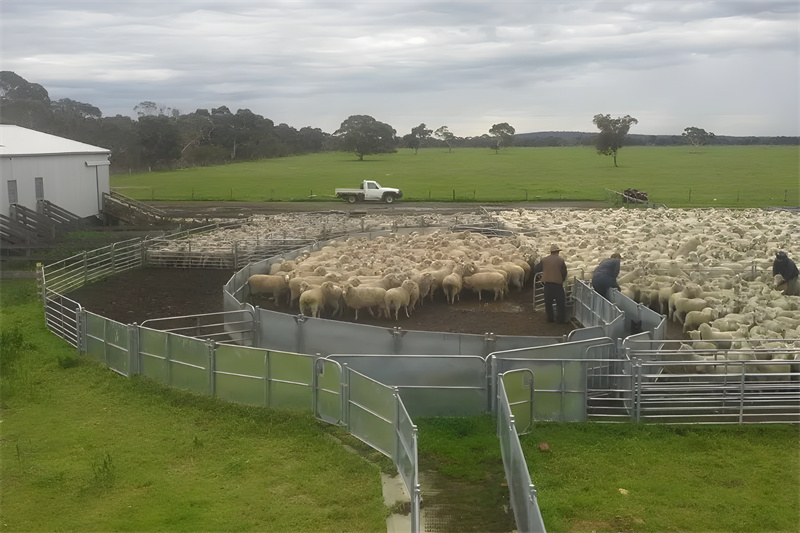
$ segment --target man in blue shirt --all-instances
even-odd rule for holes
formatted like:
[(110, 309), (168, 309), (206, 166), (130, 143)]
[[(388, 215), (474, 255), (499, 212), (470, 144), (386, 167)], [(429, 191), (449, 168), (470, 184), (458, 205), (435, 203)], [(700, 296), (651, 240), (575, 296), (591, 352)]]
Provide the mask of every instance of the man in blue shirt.
[(609, 301), (609, 292), (611, 288), (616, 288), (618, 291), (620, 288), (617, 282), (617, 278), (620, 272), (620, 263), (621, 257), (619, 253), (613, 253), (610, 258), (603, 260), (594, 271), (592, 279), (592, 286), (597, 293)]

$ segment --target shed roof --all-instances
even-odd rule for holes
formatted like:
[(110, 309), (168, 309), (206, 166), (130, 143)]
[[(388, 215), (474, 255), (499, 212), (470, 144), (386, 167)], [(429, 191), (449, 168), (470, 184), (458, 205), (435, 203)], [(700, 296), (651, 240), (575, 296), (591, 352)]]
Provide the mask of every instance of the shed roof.
[(13, 125), (0, 125), (0, 157), (23, 156), (79, 154), (110, 154), (110, 150), (57, 136)]

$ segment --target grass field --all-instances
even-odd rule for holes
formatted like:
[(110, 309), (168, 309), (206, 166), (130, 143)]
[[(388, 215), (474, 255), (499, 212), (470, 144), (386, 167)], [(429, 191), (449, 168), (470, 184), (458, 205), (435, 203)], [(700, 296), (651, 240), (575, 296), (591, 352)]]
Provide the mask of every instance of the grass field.
[(98, 364), (83, 362), (74, 348), (45, 329), (41, 303), (37, 301), (35, 281), (4, 281), (0, 282), (0, 375), (2, 423), (0, 427), (0, 522), (3, 531), (271, 531), (275, 532), (302, 531), (385, 531), (387, 510), (383, 503), (378, 467), (345, 450), (332, 437), (356, 441), (333, 426), (316, 421), (309, 412), (292, 412), (239, 405), (164, 387), (146, 379), (121, 377)]
[(370, 156), (360, 162), (350, 153), (332, 152), (295, 157), (173, 171), (111, 176), (111, 185), (123, 194), (139, 200), (290, 201), (330, 200), (336, 187), (357, 187), (363, 179), (375, 179), (385, 186), (402, 188), (405, 201), (531, 202), (557, 200), (606, 200), (606, 189), (621, 191), (631, 187), (648, 193), (651, 201), (673, 207), (747, 207), (800, 205), (800, 148), (781, 146), (711, 146), (698, 149), (687, 147), (626, 147), (620, 152), (618, 169), (614, 167), (610, 157), (598, 156), (594, 148), (509, 148), (496, 152), (483, 149), (456, 149), (451, 153), (443, 149), (401, 150), (394, 154)]
[[(377, 465), (386, 470), (388, 459), (373, 451), (371, 464), (343, 449), (334, 438), (365, 447), (335, 427), (314, 420), (310, 413), (242, 406), (166, 387), (142, 377), (124, 378), (98, 364), (82, 361), (75, 349), (46, 329), (34, 281), (2, 280), (0, 292), (0, 523), (9, 531), (385, 531), (387, 508), (383, 505)], [(788, 425), (734, 426), (664, 426), (539, 423), (522, 441), (548, 531), (655, 531), (798, 531), (800, 519), (800, 427)], [(510, 520), (497, 512), (505, 493), (500, 450), (491, 416), (417, 420), (422, 470), (436, 469), (446, 482), (466, 490), (452, 504), (454, 531), (507, 531), (489, 528)], [(547, 453), (539, 449), (540, 441), (550, 444)], [(491, 512), (479, 511), (488, 502)]]
[[(800, 433), (795, 425), (728, 426), (688, 426), (537, 422), (531, 433), (520, 438), (537, 495), (538, 503), (548, 532), (592, 531), (601, 532), (795, 532), (800, 528)], [(420, 452), (423, 462), (436, 463), (444, 476), (464, 483), (496, 478), (503, 468), (495, 448), (497, 440), (493, 420), (488, 416), (471, 418), (418, 419)], [(459, 531), (477, 531), (465, 523)], [(487, 466), (487, 472), (475, 469), (475, 464)], [(540, 447), (541, 443), (548, 444), (544, 452)]]

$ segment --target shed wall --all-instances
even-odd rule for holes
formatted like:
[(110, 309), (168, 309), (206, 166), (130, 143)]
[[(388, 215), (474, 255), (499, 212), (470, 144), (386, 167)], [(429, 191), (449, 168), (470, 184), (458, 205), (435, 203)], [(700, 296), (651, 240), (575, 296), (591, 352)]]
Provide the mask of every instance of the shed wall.
[(15, 180), (17, 185), (18, 203), (33, 210), (37, 209), (37, 201), (35, 187), (35, 178), (39, 177), (43, 178), (44, 199), (49, 201), (81, 217), (97, 215), (101, 212), (103, 193), (110, 193), (109, 165), (87, 166), (87, 162), (95, 163), (99, 161), (104, 162), (108, 160), (108, 154), (61, 154), (59, 155), (46, 155), (2, 157), (0, 163), (0, 213), (10, 217), (10, 203), (8, 181)]

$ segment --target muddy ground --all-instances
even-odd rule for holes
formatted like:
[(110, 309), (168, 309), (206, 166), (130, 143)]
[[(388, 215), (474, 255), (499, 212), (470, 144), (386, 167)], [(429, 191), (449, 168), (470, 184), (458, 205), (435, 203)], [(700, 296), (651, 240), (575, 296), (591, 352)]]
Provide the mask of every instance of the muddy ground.
[[(229, 270), (145, 268), (123, 273), (74, 291), (68, 295), (90, 311), (123, 323), (141, 323), (148, 319), (216, 312), (223, 310), (222, 288), (235, 272)], [(446, 303), (441, 293), (437, 294), (433, 302), (427, 301), (416, 309), (408, 319), (401, 311), (399, 320), (372, 317), (363, 312), (359, 314), (358, 323), (387, 327), (401, 327), (407, 330), (436, 331), (481, 334), (490, 332), (499, 335), (555, 336), (568, 334), (574, 327), (569, 324), (547, 323), (544, 312), (533, 312), (532, 290), (529, 286), (520, 292), (514, 290), (503, 301), (479, 300), (472, 293), (462, 293), (460, 300), (452, 305)], [(274, 309), (297, 314), (297, 309), (288, 309), (284, 303), (278, 305), (270, 298), (261, 298), (253, 303), (267, 309)], [(354, 311), (349, 311), (345, 316), (334, 320), (354, 321)]]

